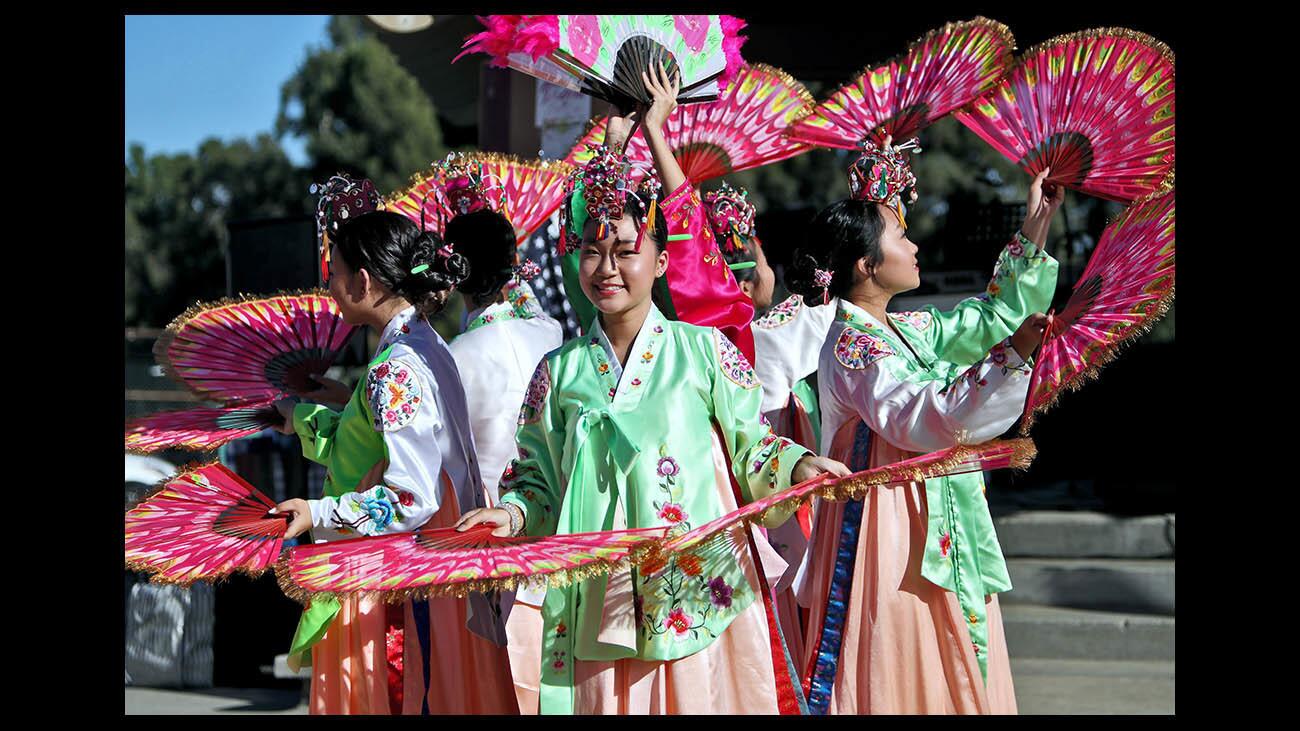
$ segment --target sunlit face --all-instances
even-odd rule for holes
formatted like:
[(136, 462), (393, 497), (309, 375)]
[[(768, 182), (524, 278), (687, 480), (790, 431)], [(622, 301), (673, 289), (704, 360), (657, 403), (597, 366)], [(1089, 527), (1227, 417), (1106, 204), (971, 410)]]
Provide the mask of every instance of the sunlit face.
[(756, 265), (754, 269), (755, 276), (753, 281), (742, 283), (742, 287), (751, 298), (755, 309), (761, 310), (770, 306), (772, 302), (775, 283), (775, 275), (768, 263), (762, 245), (754, 239), (754, 250)]
[(339, 253), (337, 246), (331, 244), (329, 268), (328, 291), (336, 303), (345, 322), (351, 325), (364, 324), (363, 312), (368, 311), (362, 278), (350, 269)]
[(585, 223), (579, 257), (580, 282), (585, 295), (602, 313), (611, 314), (626, 312), (646, 303), (650, 298), (655, 279), (666, 271), (668, 260), (667, 252), (659, 253), (650, 234), (643, 239), (640, 251), (636, 251), (637, 232), (630, 215), (624, 215), (615, 225), (611, 225), (604, 239), (596, 240), (599, 222), (593, 218)]
[(919, 248), (908, 239), (895, 210), (882, 204), (877, 204), (877, 208), (885, 223), (885, 228), (880, 238), (880, 246), (882, 259), (873, 269), (873, 279), (876, 285), (892, 295), (914, 289), (920, 286), (919, 267), (916, 256)]

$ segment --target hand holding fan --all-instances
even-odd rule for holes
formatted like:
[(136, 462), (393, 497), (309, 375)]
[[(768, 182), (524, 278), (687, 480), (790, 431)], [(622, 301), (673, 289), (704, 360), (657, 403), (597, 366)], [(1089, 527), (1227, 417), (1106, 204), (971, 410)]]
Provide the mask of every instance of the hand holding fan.
[(793, 140), (825, 147), (853, 149), (867, 139), (879, 145), (890, 135), (896, 140), (906, 140), (938, 119), (968, 103), (997, 83), (1011, 66), (1014, 38), (1006, 26), (981, 16), (969, 21), (950, 23), (931, 31), (913, 43), (904, 56), (865, 70), (820, 103), (803, 118), (791, 126), (787, 134)]
[(255, 577), (272, 565), (280, 553), (289, 516), (266, 514), (275, 504), (223, 465), (213, 463), (182, 472), (167, 481), (162, 488), (125, 514), (125, 560), (129, 568), (150, 573), (154, 582), (188, 585), (194, 581), (220, 579), (238, 570)]
[[(808, 145), (787, 138), (784, 133), (794, 121), (813, 109), (813, 100), (803, 85), (779, 69), (762, 64), (744, 67), (717, 100), (698, 104), (678, 105), (667, 118), (665, 136), (683, 173), (694, 184), (735, 172), (787, 159), (808, 150)], [(592, 149), (605, 143), (606, 119), (596, 119), (564, 160), (577, 167), (585, 165), (594, 155)], [(628, 139), (624, 152), (640, 177), (653, 173), (653, 159), (643, 137), (634, 135)]]
[(454, 153), (425, 172), (412, 176), (409, 187), (387, 197), (384, 202), (388, 208), (408, 217), (424, 230), (445, 231), (446, 222), (456, 215), (486, 207), (503, 214), (515, 228), (517, 244), (522, 244), (560, 205), (564, 197), (566, 180), (574, 171), (567, 163), (555, 161), (521, 161), (513, 156), (481, 152), (469, 154)]
[(997, 85), (955, 115), (961, 122), (1032, 176), (1051, 167), (1046, 183), (1063, 185), (1102, 198), (1126, 203), (1172, 184), (1174, 165), (1174, 55), (1166, 45), (1149, 36), (1126, 29), (1101, 29), (1062, 35), (1028, 51)]
[(324, 372), (334, 361), (353, 333), (354, 327), (345, 323), (334, 300), (324, 291), (194, 305), (170, 324), (153, 349), (161, 368), (200, 397), (233, 405), (237, 403), (263, 402), (286, 395), (303, 395), (321, 388), (310, 376)]
[(680, 71), (682, 83), (678, 103), (713, 100), (741, 63), (739, 48), (744, 42), (738, 35), (745, 22), (730, 16), (704, 15), (534, 15), (479, 17), (487, 29), (466, 39), (463, 52), (453, 61), (470, 52), (483, 52), (492, 56), (494, 65), (505, 65), (538, 78), (612, 102), (621, 109), (629, 110), (653, 101), (640, 76), (652, 63), (666, 67), (670, 75)]
[(1036, 413), (1043, 412), (1053, 404), (1062, 388), (1078, 389), (1113, 357), (1120, 345), (1148, 331), (1167, 310), (1174, 298), (1175, 212), (1173, 191), (1154, 194), (1129, 206), (1104, 231), (1071, 297), (1059, 314), (1051, 314), (1030, 382), (1020, 434), (1028, 434)]
[(384, 592), (394, 601), (407, 598), (450, 595), (464, 597), (468, 592), (515, 588), (532, 577), (543, 577), (551, 587), (607, 573), (628, 562), (664, 536), (667, 528), (634, 529), (540, 537), (495, 537), (491, 533), (496, 526), (486, 522), (462, 532), (449, 528), (350, 539), (294, 548), (275, 567), (281, 587), (287, 595), (303, 603), (314, 593), (346, 594)]
[(225, 403), (221, 408), (202, 408), (161, 413), (128, 422), (125, 445), (132, 452), (145, 453), (176, 447), (197, 450), (212, 450), (234, 439), (246, 437), (283, 422), (272, 403), (284, 395), (305, 395), (321, 388), (311, 377), (328, 369), (355, 330), (344, 322), (332, 298), (320, 292), (196, 305), (171, 323), (153, 349), (162, 369), (200, 397)]

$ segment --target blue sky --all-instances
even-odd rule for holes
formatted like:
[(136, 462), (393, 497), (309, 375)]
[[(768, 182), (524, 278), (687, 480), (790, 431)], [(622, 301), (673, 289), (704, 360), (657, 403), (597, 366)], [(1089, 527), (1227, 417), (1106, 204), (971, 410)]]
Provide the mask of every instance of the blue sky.
[[(126, 146), (135, 141), (144, 145), (147, 153), (195, 151), (202, 140), (212, 136), (223, 138), (253, 137), (260, 132), (271, 132), (278, 109), (280, 87), (304, 59), (310, 46), (326, 45), (328, 16), (126, 16), (125, 21), (125, 114)], [(285, 150), (297, 164), (305, 160), (301, 140), (283, 139)]]

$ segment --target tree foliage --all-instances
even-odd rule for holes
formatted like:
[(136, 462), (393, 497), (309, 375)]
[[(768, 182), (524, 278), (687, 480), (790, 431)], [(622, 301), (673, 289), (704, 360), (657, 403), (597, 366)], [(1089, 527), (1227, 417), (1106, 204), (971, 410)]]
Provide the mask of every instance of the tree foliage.
[(307, 175), (294, 167), (273, 137), (264, 134), (251, 141), (240, 138), (227, 143), (214, 138), (202, 142), (196, 153), (148, 155), (142, 145), (132, 144), (125, 167), (125, 322), (133, 326), (162, 326), (195, 301), (219, 298), (226, 294), (225, 253), (228, 242), (227, 221), (308, 214)]
[(277, 137), (288, 134), (305, 138), (312, 178), (321, 182), (337, 171), (369, 177), (384, 194), (405, 186), (410, 176), (426, 167), (445, 152), (434, 106), (413, 76), (400, 66), (394, 54), (372, 35), (350, 20), (337, 18), (331, 25), (334, 47), (313, 50), (302, 65), (282, 87), (280, 108), (275, 127)]

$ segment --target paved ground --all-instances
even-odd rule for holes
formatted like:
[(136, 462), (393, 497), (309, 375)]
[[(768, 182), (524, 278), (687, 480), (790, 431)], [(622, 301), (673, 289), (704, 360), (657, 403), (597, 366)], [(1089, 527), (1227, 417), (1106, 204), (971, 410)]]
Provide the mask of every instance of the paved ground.
[[(1125, 662), (1021, 659), (1012, 662), (1019, 709), (1022, 714), (1170, 714), (1174, 712), (1174, 662)], [(125, 691), (125, 712), (132, 714), (306, 714), (306, 706), (301, 704), (299, 692), (263, 689), (213, 689), (182, 691), (127, 687)]]

